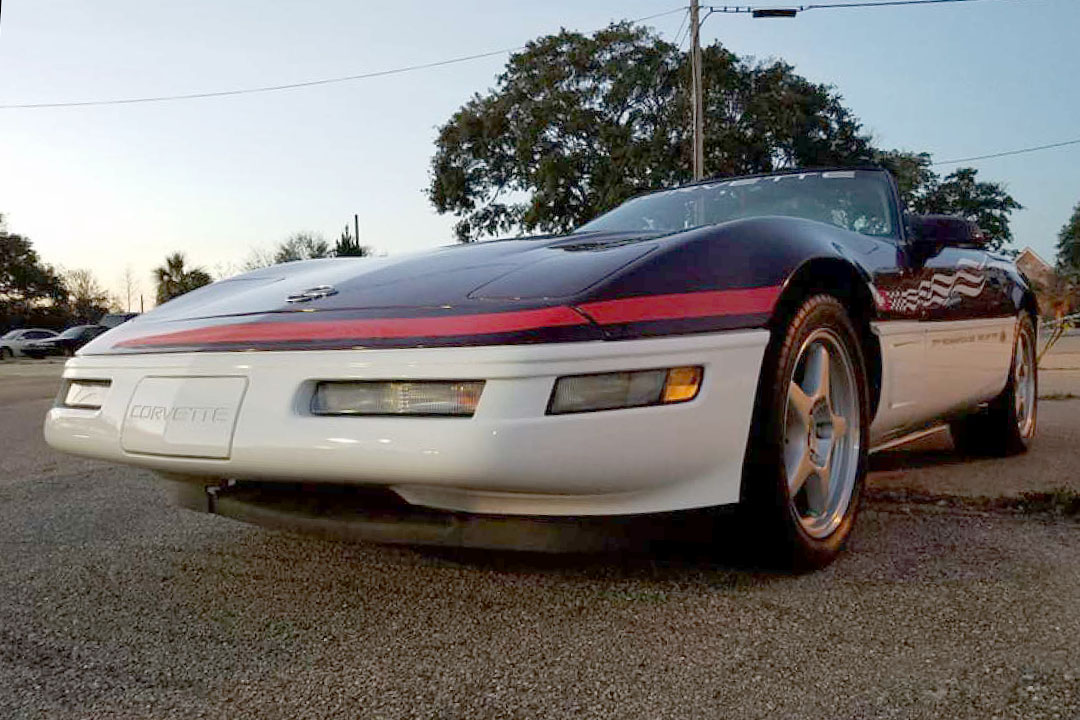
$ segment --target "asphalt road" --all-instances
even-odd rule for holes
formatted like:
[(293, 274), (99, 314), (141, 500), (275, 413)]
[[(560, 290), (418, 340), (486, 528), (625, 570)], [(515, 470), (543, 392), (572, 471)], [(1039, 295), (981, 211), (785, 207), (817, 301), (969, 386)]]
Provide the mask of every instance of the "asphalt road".
[[(827, 570), (803, 576), (777, 575), (742, 567), (737, 540), (719, 564), (696, 555), (536, 556), (511, 553), (453, 553), (334, 543), (276, 533), (173, 508), (148, 473), (54, 454), (40, 441), (40, 421), (55, 390), (55, 378), (21, 377), (0, 383), (0, 718), (472, 718), (519, 717), (718, 718), (1080, 718), (1080, 523), (1047, 515), (987, 513), (933, 504), (869, 503), (847, 553)], [(1080, 426), (1080, 400), (1061, 400), (1043, 428)], [(1056, 470), (1066, 482), (1080, 455), (1075, 445), (1044, 450), (1059, 456)], [(874, 484), (904, 461), (894, 452), (875, 460)], [(922, 450), (914, 477), (936, 469), (933, 448)], [(937, 450), (942, 465), (964, 468), (946, 449)], [(982, 460), (968, 469), (977, 478), (991, 472)]]

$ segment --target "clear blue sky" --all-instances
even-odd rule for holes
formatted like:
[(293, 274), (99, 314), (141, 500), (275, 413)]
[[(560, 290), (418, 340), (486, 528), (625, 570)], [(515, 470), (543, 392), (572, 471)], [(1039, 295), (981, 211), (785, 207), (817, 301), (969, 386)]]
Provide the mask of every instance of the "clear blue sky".
[[(62, 109), (0, 110), (0, 207), (11, 229), (30, 236), (46, 261), (69, 268), (89, 267), (115, 292), (125, 265), (137, 272), (145, 295), (152, 296), (149, 270), (174, 249), (212, 270), (239, 263), (254, 247), (268, 247), (296, 230), (312, 230), (333, 238), (359, 212), (363, 242), (392, 254), (448, 243), (453, 218), (436, 216), (423, 194), (436, 130), (471, 94), (491, 88), (505, 56), (390, 77), (268, 94), (140, 105)], [(4, 0), (0, 22), (0, 104), (81, 100), (221, 90), (375, 71), (515, 46), (563, 27), (590, 32), (615, 19), (640, 17), (676, 8), (681, 0), (654, 0), (409, 2), (198, 0), (163, 2), (128, 0)], [(983, 0), (934, 6), (809, 11), (792, 20), (753, 20), (745, 15), (713, 15), (704, 26), (703, 43), (719, 39), (738, 54), (784, 58), (812, 80), (834, 84), (880, 146), (929, 151), (940, 161), (1080, 137), (1080, 3), (1075, 0)], [(1014, 217), (1015, 240), (1052, 260), (1056, 234), (1080, 196), (1080, 145), (976, 163), (982, 177), (1003, 182), (1026, 209)], [(672, 39), (683, 17), (675, 14), (648, 22)]]

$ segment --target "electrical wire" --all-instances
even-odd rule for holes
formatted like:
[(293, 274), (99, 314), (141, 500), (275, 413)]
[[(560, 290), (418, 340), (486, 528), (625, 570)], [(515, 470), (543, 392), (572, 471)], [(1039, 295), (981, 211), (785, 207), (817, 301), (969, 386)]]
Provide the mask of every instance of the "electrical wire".
[[(80, 101), (6, 104), (0, 104), (0, 110), (62, 108), (141, 104), (222, 97), (273, 92), (348, 82), (407, 73), (508, 54), (525, 49), (525, 45), (431, 62), (378, 71), (292, 83), (216, 91), (167, 95)], [(633, 24), (685, 11), (685, 6), (628, 21)]]
[(798, 7), (800, 10), (846, 8), (863, 7), (891, 6), (916, 5), (984, 1), (985, 0), (885, 0), (880, 2), (845, 2), (812, 4)]
[(708, 9), (712, 13), (752, 13), (765, 10), (786, 10), (800, 12), (816, 9), (831, 9), (918, 5), (949, 3), (987, 1), (985, 0), (881, 0), (876, 2), (871, 1), (841, 2), (783, 6), (784, 5), (730, 5), (702, 6), (703, 9)]
[(1080, 144), (1080, 138), (1077, 139), (1037, 146), (989, 154), (956, 159), (940, 161), (930, 163), (931, 166), (935, 166), (964, 163), (988, 159), (1019, 155), (1044, 150)]
[(673, 44), (681, 49), (681, 38), (684, 28), (689, 32), (689, 10), (687, 10), (683, 17), (679, 27), (674, 36), (672, 43)]

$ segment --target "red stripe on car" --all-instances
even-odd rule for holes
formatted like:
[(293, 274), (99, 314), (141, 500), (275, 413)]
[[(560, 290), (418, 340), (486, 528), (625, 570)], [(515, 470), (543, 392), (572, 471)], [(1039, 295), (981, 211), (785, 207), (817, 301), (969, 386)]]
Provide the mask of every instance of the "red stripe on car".
[(546, 328), (589, 324), (588, 320), (567, 306), (532, 310), (437, 317), (330, 320), (309, 320), (293, 322), (269, 322), (221, 325), (130, 339), (117, 343), (118, 347), (163, 346), (179, 346), (255, 342), (276, 342), (362, 339), (382, 339), (482, 335), (526, 331)]
[(754, 288), (643, 296), (592, 302), (576, 306), (600, 325), (620, 324), (646, 321), (732, 315), (770, 313), (781, 291), (780, 285)]
[(576, 307), (556, 307), (510, 312), (416, 318), (394, 318), (331, 320), (311, 320), (228, 324), (129, 339), (117, 343), (117, 347), (180, 346), (250, 343), (380, 339), (435, 337), (459, 337), (539, 330), (546, 328), (585, 325), (591, 320), (600, 325), (620, 324), (645, 321), (767, 313), (771, 311), (780, 292), (780, 286), (644, 296), (586, 303)]

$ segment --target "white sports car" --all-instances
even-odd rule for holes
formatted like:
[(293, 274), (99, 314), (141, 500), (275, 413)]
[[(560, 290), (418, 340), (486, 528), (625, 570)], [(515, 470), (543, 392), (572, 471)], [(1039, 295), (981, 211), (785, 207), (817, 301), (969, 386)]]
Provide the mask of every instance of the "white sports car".
[(265, 524), (354, 530), (360, 537), (415, 542), (493, 543), (460, 528), (463, 516), (505, 530), (508, 516), (636, 515), (741, 503), (779, 560), (800, 567), (820, 566), (835, 556), (852, 529), (869, 451), (948, 421), (963, 448), (993, 453), (1023, 451), (1034, 434), (1037, 390), (1033, 293), (1012, 262), (984, 251), (977, 228), (955, 217), (902, 215), (894, 180), (883, 170), (871, 168), (787, 173), (699, 183), (635, 198), (566, 236), (516, 239), (448, 247), (408, 257), (315, 260), (270, 267), (196, 290), (101, 335), (67, 363), (61, 392), (44, 425), (47, 442), (63, 451), (155, 469), (189, 488), (188, 505)]

